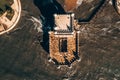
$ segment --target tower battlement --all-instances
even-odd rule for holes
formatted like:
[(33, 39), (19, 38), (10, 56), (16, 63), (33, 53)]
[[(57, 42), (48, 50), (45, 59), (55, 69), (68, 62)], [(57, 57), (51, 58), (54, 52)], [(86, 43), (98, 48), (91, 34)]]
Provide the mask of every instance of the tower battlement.
[(77, 33), (77, 31), (73, 28), (77, 25), (74, 25), (75, 22), (74, 18), (74, 14), (55, 14), (54, 17), (55, 21), (55, 25), (54, 30), (49, 32), (49, 49), (50, 57), (52, 60), (53, 62), (54, 60), (55, 64), (60, 65), (66, 65), (70, 66), (75, 60), (79, 59), (79, 46), (76, 44), (79, 44), (79, 38), (78, 40), (79, 33)]

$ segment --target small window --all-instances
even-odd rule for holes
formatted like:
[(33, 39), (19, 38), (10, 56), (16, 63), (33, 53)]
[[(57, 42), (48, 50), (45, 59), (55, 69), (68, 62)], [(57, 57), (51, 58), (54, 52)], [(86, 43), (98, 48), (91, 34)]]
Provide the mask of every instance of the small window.
[(61, 38), (59, 41), (59, 51), (62, 52), (67, 52), (67, 38)]

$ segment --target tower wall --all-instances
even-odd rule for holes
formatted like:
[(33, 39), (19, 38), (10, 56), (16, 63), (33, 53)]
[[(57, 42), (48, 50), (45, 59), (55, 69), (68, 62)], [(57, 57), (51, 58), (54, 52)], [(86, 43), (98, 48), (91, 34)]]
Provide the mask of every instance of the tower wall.
[[(76, 53), (76, 32), (72, 32), (74, 33), (69, 35), (63, 35), (65, 36), (62, 35), (54, 34), (54, 32), (50, 32), (49, 37), (50, 41), (49, 42), (50, 48), (49, 46), (50, 56), (51, 58), (56, 60), (60, 63), (64, 63), (66, 58), (70, 63), (71, 61), (71, 60), (75, 58), (74, 53), (75, 51)], [(59, 51), (60, 48), (59, 49), (60, 46), (60, 41), (59, 43), (60, 39), (63, 39), (61, 38), (66, 38), (67, 40), (67, 52), (60, 52), (60, 49)]]

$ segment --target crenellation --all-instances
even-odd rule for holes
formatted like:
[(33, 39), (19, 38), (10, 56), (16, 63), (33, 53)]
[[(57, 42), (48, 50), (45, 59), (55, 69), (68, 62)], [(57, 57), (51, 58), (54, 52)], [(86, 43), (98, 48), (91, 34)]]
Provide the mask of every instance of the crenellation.
[[(78, 42), (77, 41), (78, 38), (77, 38), (77, 31), (74, 28), (78, 24), (72, 22), (76, 22), (74, 21), (74, 15), (73, 14), (62, 14), (61, 16), (60, 14), (57, 15), (57, 14), (55, 14), (55, 18), (57, 18), (57, 19), (55, 19), (55, 23), (56, 23), (56, 20), (57, 20), (57, 22), (60, 22), (56, 24), (56, 26), (55, 26), (55, 31), (51, 31), (49, 32), (49, 38), (50, 40), (49, 40), (49, 53), (50, 53), (50, 56), (51, 58), (57, 65), (67, 65), (70, 66), (78, 57), (79, 56), (78, 54), (80, 53), (77, 53), (77, 48), (78, 47), (77, 44)], [(62, 22), (66, 22), (66, 23), (63, 24), (61, 22), (62, 19), (66, 19), (66, 17), (69, 17), (69, 19), (67, 19), (67, 22), (65, 21), (64, 20)], [(68, 29), (66, 24), (70, 25)], [(60, 26), (57, 26), (57, 25), (60, 25)], [(71, 17), (69, 17), (70, 15)], [(62, 19), (60, 19), (62, 17)], [(59, 21), (59, 19), (61, 20)], [(63, 25), (65, 26), (63, 27)], [(73, 29), (73, 31), (71, 31)], [(76, 55), (78, 56), (76, 57)], [(58, 27), (60, 27), (58, 28)], [(70, 29), (70, 28), (72, 28)], [(58, 29), (56, 30), (56, 29)], [(64, 30), (64, 29), (66, 29)], [(65, 17), (65, 18), (64, 18)], [(62, 24), (62, 25), (61, 24)], [(75, 24), (75, 25), (74, 25)], [(66, 28), (65, 28), (66, 27)]]

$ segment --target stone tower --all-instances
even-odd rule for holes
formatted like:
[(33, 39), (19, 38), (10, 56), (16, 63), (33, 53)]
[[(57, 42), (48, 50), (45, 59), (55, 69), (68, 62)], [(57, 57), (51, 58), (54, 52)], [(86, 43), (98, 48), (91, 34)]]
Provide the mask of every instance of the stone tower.
[(79, 33), (74, 29), (75, 25), (74, 15), (73, 13), (71, 14), (55, 14), (54, 17), (55, 26), (54, 27), (54, 31), (50, 31), (49, 34), (49, 46), (50, 60), (48, 61), (52, 61), (57, 65), (66, 65), (70, 66), (72, 62), (73, 62), (78, 59), (78, 60), (80, 59), (78, 53), (79, 55), (79, 45), (78, 47), (79, 41)]

